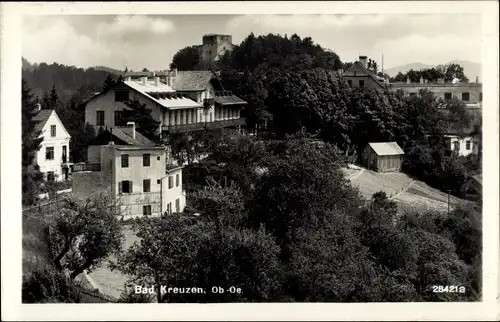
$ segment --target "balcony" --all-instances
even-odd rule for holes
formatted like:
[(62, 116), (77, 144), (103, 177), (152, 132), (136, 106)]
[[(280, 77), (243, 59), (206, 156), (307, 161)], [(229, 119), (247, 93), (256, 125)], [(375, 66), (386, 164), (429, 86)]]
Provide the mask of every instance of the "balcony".
[(245, 125), (245, 118), (239, 118), (237, 119), (219, 120), (211, 122), (201, 122), (197, 123), (176, 125), (168, 126), (163, 126), (163, 130), (172, 133), (182, 133), (186, 132), (197, 131), (207, 129), (211, 129), (228, 127)]
[(101, 171), (101, 167), (100, 163), (79, 163), (71, 166), (72, 170), (72, 172), (80, 172), (89, 171), (96, 172)]
[(210, 108), (214, 103), (215, 102), (213, 98), (207, 98), (203, 99), (203, 104), (205, 108)]

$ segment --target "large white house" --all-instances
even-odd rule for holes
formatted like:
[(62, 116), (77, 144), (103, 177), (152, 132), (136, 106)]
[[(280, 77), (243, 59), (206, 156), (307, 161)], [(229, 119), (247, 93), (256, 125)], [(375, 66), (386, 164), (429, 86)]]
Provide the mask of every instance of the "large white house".
[(68, 179), (70, 162), (69, 158), (70, 140), (71, 136), (65, 128), (62, 122), (54, 110), (45, 109), (37, 111), (39, 112), (31, 119), (36, 122), (35, 128), (35, 132), (38, 138), (43, 138), (39, 149), (36, 153), (33, 159), (33, 165), (37, 164), (40, 168), (40, 170), (48, 181), (62, 181)]
[(129, 127), (116, 127), (103, 132), (95, 138), (88, 148), (88, 163), (74, 164), (72, 191), (80, 195), (90, 195), (102, 192), (108, 193), (121, 204), (123, 220), (143, 216), (159, 216), (166, 213), (179, 212), (184, 211), (186, 201), (185, 194), (182, 189), (182, 166), (174, 165), (167, 160), (168, 154), (165, 147), (154, 145), (151, 141), (135, 130), (135, 124), (131, 123)]
[(108, 128), (124, 125), (120, 123), (122, 111), (128, 107), (124, 103), (135, 98), (152, 110), (153, 117), (160, 122), (159, 131), (170, 133), (177, 132), (190, 132), (212, 127), (238, 127), (245, 124), (244, 120), (240, 116), (241, 108), (248, 103), (224, 89), (220, 81), (215, 73), (211, 71), (181, 71), (173, 70), (160, 72), (139, 72), (126, 74), (124, 80), (105, 92), (97, 93), (85, 103), (85, 122), (97, 127)]

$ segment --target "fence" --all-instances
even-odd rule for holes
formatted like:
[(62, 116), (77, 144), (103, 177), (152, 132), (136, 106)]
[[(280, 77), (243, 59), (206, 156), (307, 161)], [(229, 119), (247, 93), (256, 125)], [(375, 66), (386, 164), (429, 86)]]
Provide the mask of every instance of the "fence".
[(116, 303), (119, 301), (113, 297), (99, 292), (100, 291), (96, 289), (94, 290), (90, 290), (83, 287), (76, 287), (78, 291), (80, 298), (80, 303)]
[(81, 164), (76, 164), (72, 165), (72, 172), (93, 171), (100, 171), (101, 169), (101, 167), (99, 163), (79, 163)]
[(144, 215), (144, 210), (149, 211), (149, 209), (143, 207), (146, 206), (150, 206), (150, 215), (160, 215), (161, 209), (161, 192), (150, 192), (148, 193), (138, 193), (124, 194), (117, 196), (120, 205), (125, 219), (132, 217), (136, 217)]

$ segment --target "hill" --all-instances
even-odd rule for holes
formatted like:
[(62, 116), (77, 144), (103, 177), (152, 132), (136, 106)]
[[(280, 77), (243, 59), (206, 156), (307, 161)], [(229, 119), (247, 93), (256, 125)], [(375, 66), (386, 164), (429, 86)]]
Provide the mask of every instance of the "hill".
[[(400, 211), (411, 210), (421, 211), (430, 210), (447, 211), (448, 205), (448, 195), (445, 193), (429, 186), (423, 182), (412, 179), (408, 175), (399, 172), (391, 173), (380, 173), (362, 168), (356, 169), (349, 168), (344, 170), (348, 179), (350, 180), (352, 184), (358, 188), (363, 197), (369, 199), (375, 193), (379, 191), (384, 191), (388, 197), (397, 203)], [(452, 209), (459, 205), (467, 203), (466, 201), (450, 195), (450, 204)]]
[(109, 74), (116, 76), (115, 70), (109, 68), (101, 67), (97, 70), (94, 68), (88, 68), (86, 69), (54, 63), (50, 64), (44, 63), (36, 64), (32, 64), (24, 58), (22, 58), (22, 76), (27, 82), (33, 93), (40, 98), (54, 86), (62, 103), (66, 105), (72, 98), (77, 102), (81, 102), (82, 98), (102, 89), (103, 82)]
[[(481, 65), (482, 64), (463, 60), (453, 60), (445, 64), (458, 64), (464, 68), (464, 72), (471, 82), (476, 80), (475, 79), (477, 75), (481, 81), (482, 75)], [(383, 71), (391, 77), (395, 77), (399, 72), (404, 73), (408, 72), (410, 69), (417, 70), (435, 67), (436, 66), (424, 64), (418, 62), (412, 63), (404, 65), (394, 67), (386, 69)]]

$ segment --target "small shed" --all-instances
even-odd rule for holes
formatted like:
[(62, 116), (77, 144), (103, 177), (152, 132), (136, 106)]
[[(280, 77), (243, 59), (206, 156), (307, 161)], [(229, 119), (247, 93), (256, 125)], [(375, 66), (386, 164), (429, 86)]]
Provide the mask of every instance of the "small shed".
[(481, 199), (482, 195), (482, 174), (478, 174), (478, 175), (471, 176), (464, 184), (461, 189), (462, 197), (465, 199), (471, 200), (475, 201)]
[(399, 145), (395, 142), (381, 142), (379, 143), (368, 143), (363, 152), (361, 156), (361, 162), (366, 168), (370, 170), (374, 170), (378, 172), (397, 172), (401, 171), (404, 156), (404, 152)]

